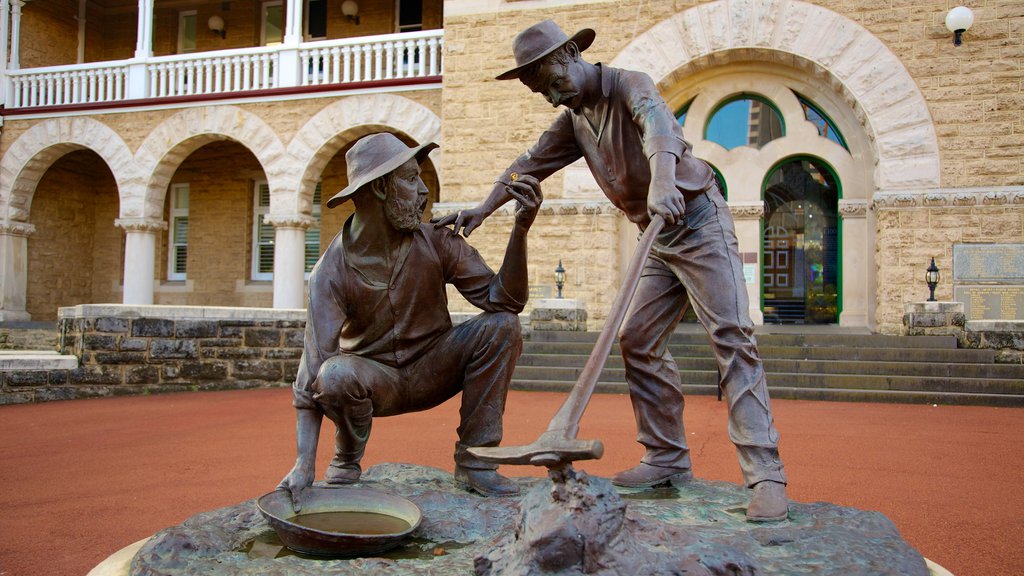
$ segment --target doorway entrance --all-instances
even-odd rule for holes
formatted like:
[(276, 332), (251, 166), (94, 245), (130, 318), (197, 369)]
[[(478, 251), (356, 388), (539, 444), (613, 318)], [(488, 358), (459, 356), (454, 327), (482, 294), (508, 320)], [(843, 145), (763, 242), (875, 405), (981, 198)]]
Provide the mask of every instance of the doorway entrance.
[(762, 307), (765, 324), (836, 324), (841, 307), (839, 247), (840, 221), (838, 216), (839, 182), (831, 168), (820, 160), (804, 157), (786, 159), (770, 171), (763, 187), (763, 197), (766, 207), (762, 236)]

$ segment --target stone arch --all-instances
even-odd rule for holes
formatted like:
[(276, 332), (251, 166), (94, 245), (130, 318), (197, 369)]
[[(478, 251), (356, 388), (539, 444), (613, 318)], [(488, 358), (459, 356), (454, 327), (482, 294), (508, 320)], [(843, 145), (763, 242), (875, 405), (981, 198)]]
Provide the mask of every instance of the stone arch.
[(212, 106), (188, 109), (171, 116), (152, 130), (135, 154), (140, 173), (144, 175), (144, 184), (122, 203), (121, 218), (162, 218), (166, 191), (176, 169), (191, 153), (208, 143), (221, 140), (231, 140), (237, 142), (254, 154), (265, 172), (272, 195), (271, 201), (289, 190), (287, 153), (284, 146), (272, 128), (256, 115), (234, 106)]
[(632, 41), (613, 61), (614, 66), (645, 71), (662, 87), (675, 84), (696, 70), (718, 64), (716, 56), (723, 53), (805, 67), (807, 61), (820, 73), (819, 78), (845, 97), (862, 122), (872, 141), (875, 158), (874, 184), (877, 189), (904, 189), (938, 187), (940, 183), (938, 142), (927, 103), (900, 59), (866, 29), (848, 18), (822, 7), (798, 0), (720, 0), (688, 9), (658, 23)]
[(32, 199), (39, 181), (52, 164), (67, 153), (77, 150), (87, 149), (99, 154), (113, 174), (123, 204), (126, 192), (139, 181), (132, 155), (122, 138), (106, 124), (87, 117), (66, 117), (43, 121), (33, 126), (15, 140), (0, 162), (0, 221), (28, 222)]
[[(391, 94), (367, 94), (345, 98), (324, 108), (305, 123), (288, 145), (289, 155), (300, 171), (294, 175), (298, 185), (293, 198), (280, 206), (286, 214), (310, 214), (311, 201), (317, 178), (329, 161), (355, 136), (378, 131), (382, 128), (395, 129), (419, 143), (431, 141), (440, 143), (441, 129), (441, 120), (432, 110), (410, 99)], [(436, 167), (439, 163), (441, 150), (435, 150), (429, 157)], [(272, 206), (272, 212), (278, 211)]]

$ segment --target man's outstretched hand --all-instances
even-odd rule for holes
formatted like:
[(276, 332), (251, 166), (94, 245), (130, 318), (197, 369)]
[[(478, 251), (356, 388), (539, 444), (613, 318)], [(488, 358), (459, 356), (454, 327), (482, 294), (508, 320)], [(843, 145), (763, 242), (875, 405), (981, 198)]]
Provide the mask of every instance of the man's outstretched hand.
[(430, 219), (435, 228), (444, 226), (453, 225), (453, 234), (459, 234), (461, 228), (463, 236), (468, 237), (474, 230), (480, 226), (490, 213), (484, 209), (478, 207), (470, 209), (461, 210), (454, 214), (450, 214), (442, 217)]
[(301, 510), (301, 496), (304, 489), (312, 485), (314, 477), (314, 466), (297, 462), (293, 468), (276, 488), (288, 491), (291, 497), (293, 510), (298, 514)]

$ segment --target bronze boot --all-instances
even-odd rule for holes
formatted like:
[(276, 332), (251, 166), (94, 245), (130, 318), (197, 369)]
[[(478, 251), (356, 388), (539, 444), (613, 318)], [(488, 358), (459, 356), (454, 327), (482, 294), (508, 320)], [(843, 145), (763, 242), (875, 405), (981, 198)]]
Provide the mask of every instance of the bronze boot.
[(762, 481), (754, 486), (752, 498), (746, 513), (749, 522), (772, 522), (784, 520), (788, 515), (788, 501), (786, 497), (786, 488), (785, 484), (772, 481)]

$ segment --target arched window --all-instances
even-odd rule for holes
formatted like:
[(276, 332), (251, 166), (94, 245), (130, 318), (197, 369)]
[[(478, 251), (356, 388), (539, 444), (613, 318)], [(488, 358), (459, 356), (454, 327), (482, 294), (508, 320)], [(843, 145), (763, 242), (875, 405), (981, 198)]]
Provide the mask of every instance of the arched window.
[(824, 137), (840, 145), (849, 152), (849, 147), (833, 121), (816, 105), (812, 101), (798, 93), (794, 92), (803, 110), (806, 119), (815, 125), (820, 136)]
[(704, 139), (720, 144), (728, 150), (742, 146), (751, 146), (757, 148), (785, 135), (785, 127), (781, 114), (771, 102), (760, 96), (749, 94), (742, 94), (729, 99), (718, 105), (712, 113), (705, 129)]

